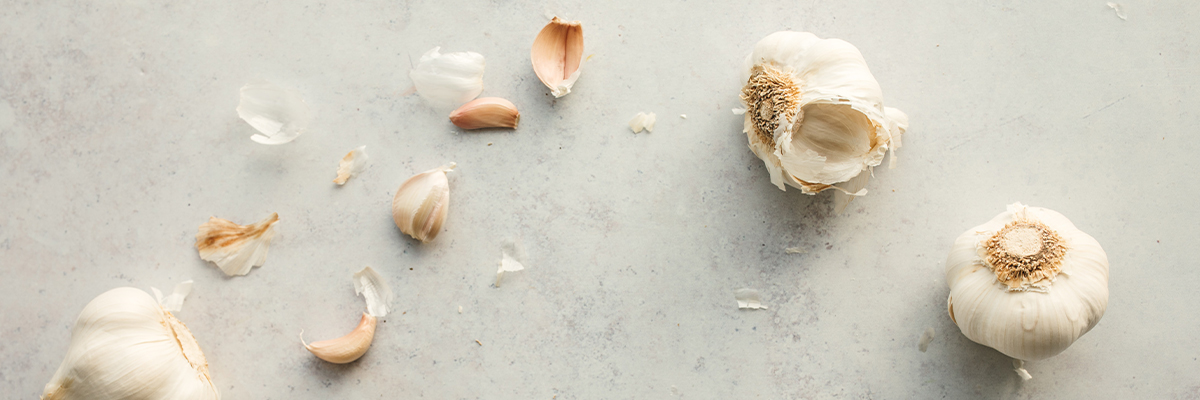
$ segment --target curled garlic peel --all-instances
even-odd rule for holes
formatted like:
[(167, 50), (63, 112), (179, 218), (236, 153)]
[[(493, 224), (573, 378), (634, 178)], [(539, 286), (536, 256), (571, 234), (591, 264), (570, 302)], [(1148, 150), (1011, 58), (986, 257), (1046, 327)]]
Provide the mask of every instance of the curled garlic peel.
[(799, 188), (806, 195), (837, 188), (843, 206), (854, 196), (863, 195), (870, 168), (880, 164), (886, 152), (899, 146), (899, 137), (907, 128), (907, 116), (898, 110), (884, 107), (881, 90), (858, 50), (852, 44), (836, 39), (820, 39), (811, 33), (786, 31), (772, 34), (758, 42), (745, 62), (741, 99), (745, 107), (744, 128), (751, 149), (766, 165), (773, 183), (782, 190), (788, 185)]
[(1007, 211), (959, 236), (951, 250), (946, 262), (946, 279), (949, 287), (948, 312), (963, 334), (973, 341), (994, 348), (1004, 354), (1019, 360), (1040, 360), (1060, 353), (1097, 324), (1103, 315), (1108, 301), (1108, 262), (1105, 252), (1094, 238), (1078, 229), (1064, 216), (1054, 211), (1015, 203), (1009, 206)]
[(393, 199), (392, 210), (394, 222), (401, 231), (423, 242), (431, 241), (438, 235), (448, 212), (449, 202), (449, 188), (446, 172), (453, 170), (457, 164), (452, 162), (440, 167), (415, 175), (404, 182), (397, 191)]
[(239, 225), (228, 220), (214, 217), (199, 227), (195, 245), (201, 259), (215, 263), (227, 276), (246, 275), (254, 266), (263, 266), (268, 253), (270, 243), (275, 234), (274, 226), (279, 220), (277, 213), (272, 213), (270, 216), (256, 223), (248, 225)]
[(204, 400), (220, 399), (220, 394), (210, 379), (206, 358), (188, 328), (145, 292), (136, 288), (123, 287), (110, 290), (96, 297), (83, 308), (72, 330), (71, 343), (66, 356), (42, 395), (42, 400), (103, 399), (155, 400), (161, 399)]

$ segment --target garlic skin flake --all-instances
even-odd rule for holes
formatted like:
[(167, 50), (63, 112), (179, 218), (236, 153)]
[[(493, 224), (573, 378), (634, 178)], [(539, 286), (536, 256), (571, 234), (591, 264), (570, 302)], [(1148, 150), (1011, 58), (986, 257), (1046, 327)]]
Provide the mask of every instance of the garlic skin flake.
[(361, 270), (357, 272), (353, 276), (353, 281), (356, 294), (364, 297), (370, 315), (376, 317), (384, 317), (388, 313), (390, 303), (394, 300), (394, 295), (386, 281), (380, 274), (370, 267), (366, 266)]
[(270, 243), (275, 234), (274, 225), (279, 219), (277, 213), (273, 213), (265, 219), (250, 225), (239, 225), (230, 221), (214, 217), (199, 227), (195, 244), (201, 259), (215, 263), (227, 276), (245, 275), (254, 267), (263, 265), (267, 256)]
[(857, 48), (839, 39), (820, 39), (811, 33), (785, 31), (772, 34), (757, 43), (745, 63), (741, 99), (745, 109), (744, 129), (751, 149), (766, 165), (774, 185), (785, 191), (785, 184), (802, 189), (802, 193), (813, 194), (835, 188), (845, 197), (841, 209), (855, 196), (866, 195), (865, 185), (873, 167), (879, 165), (887, 152), (899, 146), (899, 137), (907, 130), (908, 120), (904, 112), (883, 106), (881, 90)]
[(219, 400), (221, 396), (211, 380), (204, 354), (188, 328), (144, 291), (127, 286), (110, 290), (96, 297), (83, 308), (72, 330), (71, 343), (65, 358), (41, 396), (41, 400), (77, 400), (100, 399), (153, 400), (164, 399), (199, 400)]
[(401, 231), (422, 242), (432, 241), (439, 233), (447, 215), (449, 206), (449, 188), (446, 173), (454, 169), (457, 165), (452, 162), (440, 167), (415, 175), (404, 182), (397, 191), (394, 197), (392, 205), (392, 211), (394, 222)]
[(656, 120), (656, 116), (655, 113), (649, 113), (639, 112), (629, 123), (630, 129), (635, 133), (640, 133), (643, 129), (652, 134)]
[(366, 169), (366, 165), (369, 158), (365, 152), (365, 144), (349, 152), (340, 160), (336, 178), (333, 182), (339, 185), (344, 185), (350, 177), (359, 174)]
[(556, 98), (562, 97), (571, 92), (572, 85), (578, 80), (580, 72), (580, 66), (583, 60), (584, 44), (581, 24), (579, 21), (567, 22), (555, 17), (539, 32), (531, 48), (531, 61), (536, 74), (543, 84), (548, 87)]
[(416, 68), (411, 71), (410, 76), (419, 95), (429, 103), (437, 107), (453, 108), (470, 101), (482, 93), (483, 87), (482, 77), (485, 69), (485, 59), (481, 54), (472, 52), (460, 52), (441, 54), (440, 47), (435, 47), (422, 55)]
[(1108, 300), (1108, 258), (1097, 241), (1074, 226), (1066, 217), (1052, 210), (1015, 203), (987, 223), (968, 230), (957, 238), (946, 261), (946, 280), (949, 287), (948, 313), (966, 337), (976, 342), (993, 348), (1014, 359), (1028, 361), (1045, 359), (1061, 352), (1096, 325), (1104, 314)]
[(516, 128), (520, 119), (520, 114), (513, 103), (505, 99), (497, 97), (485, 97), (468, 102), (452, 112), (449, 116), (450, 121), (460, 128), (468, 130), (486, 128)]
[(236, 111), (243, 120), (260, 132), (250, 138), (260, 144), (274, 145), (288, 143), (295, 139), (306, 130), (313, 118), (310, 109), (297, 90), (280, 86), (266, 81), (255, 81), (247, 84), (240, 89), (240, 101)]
[(164, 298), (159, 290), (153, 287), (151, 288), (157, 302), (161, 305), (164, 310), (172, 312), (177, 312), (182, 310), (183, 302), (188, 294), (190, 294), (193, 284), (193, 280), (188, 280), (176, 285), (172, 294)]
[(735, 290), (735, 297), (737, 301), (739, 309), (764, 310), (768, 308), (767, 306), (763, 305), (758, 291), (753, 289), (745, 288)]

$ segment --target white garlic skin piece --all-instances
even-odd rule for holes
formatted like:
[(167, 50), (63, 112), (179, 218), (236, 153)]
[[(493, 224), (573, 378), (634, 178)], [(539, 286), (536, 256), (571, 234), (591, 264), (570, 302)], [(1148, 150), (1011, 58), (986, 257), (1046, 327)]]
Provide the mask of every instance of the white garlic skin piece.
[[(1016, 360), (1040, 360), (1059, 354), (1096, 325), (1104, 314), (1108, 301), (1108, 262), (1105, 252), (1094, 238), (1078, 229), (1062, 214), (1045, 208), (1029, 207), (1017, 203), (1009, 206), (1008, 210), (982, 225), (972, 228), (957, 238), (946, 261), (946, 279), (949, 287), (948, 312), (965, 336), (973, 341), (993, 348)], [(986, 242), (1005, 227), (1018, 219), (1037, 221), (1057, 233), (1064, 248), (1057, 275), (1047, 281), (1015, 288), (1000, 281), (986, 258)]]
[(220, 400), (220, 395), (209, 376), (206, 360), (195, 339), (183, 324), (163, 308), (148, 294), (138, 289), (123, 287), (110, 290), (96, 297), (82, 310), (72, 330), (71, 343), (64, 360), (41, 396), (42, 400), (97, 399), (149, 400), (168, 399), (193, 400)]
[(422, 98), (435, 107), (455, 108), (477, 97), (483, 90), (482, 78), (485, 68), (485, 59), (481, 54), (473, 52), (457, 52), (442, 54), (439, 47), (435, 47), (421, 56), (418, 64), (409, 74), (418, 93)]

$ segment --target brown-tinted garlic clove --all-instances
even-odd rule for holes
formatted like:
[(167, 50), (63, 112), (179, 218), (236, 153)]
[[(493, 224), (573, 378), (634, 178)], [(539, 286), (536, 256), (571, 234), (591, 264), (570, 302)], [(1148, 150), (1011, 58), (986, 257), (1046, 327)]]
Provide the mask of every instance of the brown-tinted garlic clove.
[(566, 22), (555, 16), (551, 22), (544, 27), (537, 36), (532, 46), (531, 57), (535, 72), (544, 85), (550, 88), (553, 95), (557, 98), (570, 93), (571, 88), (579, 76), (584, 46), (581, 23), (578, 21)]
[(369, 348), (374, 336), (377, 318), (364, 312), (357, 327), (350, 333), (340, 338), (315, 342), (310, 344), (305, 343), (306, 349), (319, 358), (328, 362), (339, 364), (344, 364), (352, 362), (360, 358)]
[(506, 99), (495, 97), (487, 97), (474, 100), (463, 105), (450, 114), (449, 118), (452, 123), (460, 128), (468, 130), (486, 128), (516, 128), (520, 119), (520, 115), (514, 104)]

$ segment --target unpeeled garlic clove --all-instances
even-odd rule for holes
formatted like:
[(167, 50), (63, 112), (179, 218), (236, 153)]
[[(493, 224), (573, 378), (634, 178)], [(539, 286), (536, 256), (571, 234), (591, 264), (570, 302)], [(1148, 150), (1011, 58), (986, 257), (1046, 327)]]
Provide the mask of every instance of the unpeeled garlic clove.
[(538, 34), (532, 46), (531, 57), (535, 72), (544, 85), (550, 88), (553, 95), (557, 98), (568, 94), (579, 76), (584, 46), (581, 23), (579, 21), (567, 22), (555, 17)]
[(427, 242), (432, 240), (437, 236), (446, 217), (449, 205), (449, 190), (446, 172), (453, 170), (457, 164), (452, 162), (440, 167), (415, 175), (404, 182), (397, 191), (393, 199), (392, 210), (394, 221), (398, 228), (403, 232), (422, 242)]
[(501, 128), (516, 128), (520, 119), (520, 115), (514, 104), (506, 99), (495, 97), (485, 97), (468, 102), (451, 113), (448, 117), (452, 123), (462, 129)]
[(369, 348), (373, 338), (377, 321), (376, 317), (363, 313), (358, 326), (350, 333), (340, 338), (304, 344), (307, 350), (322, 360), (337, 364), (343, 364), (352, 362), (360, 358)]

